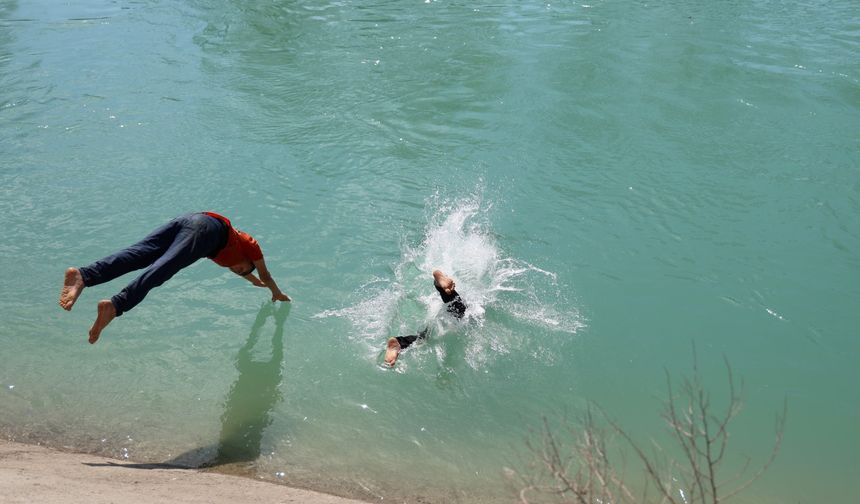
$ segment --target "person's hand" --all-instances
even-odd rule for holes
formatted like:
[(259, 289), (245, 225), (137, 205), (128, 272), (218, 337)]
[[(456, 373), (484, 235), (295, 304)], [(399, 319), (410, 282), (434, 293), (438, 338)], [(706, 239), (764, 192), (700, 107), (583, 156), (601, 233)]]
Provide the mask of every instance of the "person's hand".
[(273, 302), (278, 301), (282, 301), (289, 302), (292, 300), (289, 296), (282, 292), (278, 292), (278, 293), (273, 294), (272, 299)]

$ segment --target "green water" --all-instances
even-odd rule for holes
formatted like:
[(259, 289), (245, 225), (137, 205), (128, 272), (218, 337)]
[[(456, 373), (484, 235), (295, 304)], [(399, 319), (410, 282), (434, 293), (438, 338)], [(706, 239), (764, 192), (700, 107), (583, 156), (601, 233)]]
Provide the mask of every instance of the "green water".
[[(752, 503), (852, 501), (860, 447), (857, 367), (860, 288), (860, 7), (852, 0), (825, 2), (430, 2), (26, 1), (0, 0), (0, 412), (0, 427), (8, 438), (103, 453), (136, 461), (202, 464), (370, 500), (450, 502), (514, 501), (501, 474), (522, 461), (525, 435), (544, 415), (557, 416), (595, 400), (639, 439), (664, 436), (659, 414), (666, 368), (675, 377), (690, 370), (693, 342), (706, 380), (720, 396), (724, 355), (744, 382), (745, 409), (731, 432), (735, 458), (766, 459), (772, 440), (773, 418), (787, 398), (790, 411), (783, 448), (769, 472), (743, 495)], [(64, 268), (88, 263), (136, 240), (177, 213), (218, 210), (260, 240), (271, 270), (295, 303), (272, 307), (262, 291), (205, 260), (184, 271), (110, 326), (95, 347), (85, 342), (97, 301), (118, 291), (131, 277), (86, 290), (71, 314), (55, 305)], [(453, 275), (471, 308), (463, 324), (445, 318), (428, 273), (438, 266)], [(381, 351), (389, 335), (413, 333), (426, 323), (433, 330), (429, 343), (405, 351), (395, 371), (381, 368)]]

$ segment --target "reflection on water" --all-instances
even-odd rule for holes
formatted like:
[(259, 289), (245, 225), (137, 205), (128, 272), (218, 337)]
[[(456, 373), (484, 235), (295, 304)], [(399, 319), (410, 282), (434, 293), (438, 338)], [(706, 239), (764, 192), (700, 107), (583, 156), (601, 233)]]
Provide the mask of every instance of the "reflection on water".
[[(240, 374), (227, 395), (224, 412), (221, 417), (222, 426), (215, 465), (253, 461), (259, 457), (261, 450), (261, 443), (264, 431), (272, 422), (272, 411), (280, 396), (279, 387), (282, 381), (283, 343), (283, 327), (291, 307), (290, 303), (280, 303), (277, 308), (271, 303), (266, 302), (258, 314), (247, 341), (238, 354), (234, 363)], [(271, 342), (271, 356), (266, 360), (256, 361), (252, 356), (252, 351), (269, 317), (274, 318), (275, 326)]]
[[(282, 367), (284, 352), (284, 324), (291, 308), (291, 303), (280, 303), (276, 306), (270, 302), (266, 302), (259, 311), (251, 328), (247, 341), (237, 354), (234, 362), (239, 374), (226, 396), (221, 422), (221, 430), (217, 447), (209, 446), (193, 450), (177, 456), (166, 464), (196, 467), (211, 467), (231, 464), (253, 462), (260, 456), (262, 439), (266, 429), (272, 422), (272, 411), (281, 398), (280, 387), (283, 378)], [(266, 327), (266, 323), (269, 318), (275, 319), (271, 342), (271, 355), (262, 360), (255, 359), (253, 351)]]

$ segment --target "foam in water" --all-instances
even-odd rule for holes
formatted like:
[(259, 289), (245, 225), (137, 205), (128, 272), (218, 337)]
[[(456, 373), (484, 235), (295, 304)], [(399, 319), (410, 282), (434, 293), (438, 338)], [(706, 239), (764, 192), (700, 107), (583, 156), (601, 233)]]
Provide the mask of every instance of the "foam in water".
[[(368, 359), (378, 359), (387, 338), (394, 335), (414, 334), (427, 325), (431, 328), (431, 342), (457, 333), (465, 342), (465, 359), (472, 368), (481, 368), (498, 356), (517, 350), (527, 350), (528, 354), (545, 361), (553, 361), (555, 354), (552, 349), (560, 336), (575, 334), (584, 324), (577, 310), (568, 304), (557, 285), (556, 275), (532, 265), (523, 260), (506, 256), (492, 235), (489, 217), (492, 205), (484, 204), (479, 194), (453, 202), (441, 201), (437, 195), (428, 204), (430, 217), (421, 242), (417, 245), (403, 244), (401, 258), (393, 268), (393, 278), (377, 278), (355, 290), (352, 296), (358, 302), (340, 309), (325, 310), (314, 317), (342, 317), (348, 319), (354, 328), (352, 338), (366, 345)], [(458, 290), (468, 307), (463, 321), (446, 314), (445, 307), (433, 286), (431, 272), (438, 268), (456, 280)], [(431, 350), (442, 362), (446, 358), (444, 345), (429, 344)]]

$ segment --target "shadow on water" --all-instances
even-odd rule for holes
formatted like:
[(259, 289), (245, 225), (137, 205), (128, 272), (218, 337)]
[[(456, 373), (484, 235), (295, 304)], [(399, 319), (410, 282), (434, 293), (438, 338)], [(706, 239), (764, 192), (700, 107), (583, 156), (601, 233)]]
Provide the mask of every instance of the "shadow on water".
[[(282, 381), (282, 366), (284, 354), (284, 324), (291, 308), (290, 303), (279, 303), (278, 307), (267, 301), (257, 315), (246, 342), (235, 358), (235, 365), (240, 374), (226, 395), (224, 412), (221, 416), (221, 430), (218, 443), (190, 450), (162, 463), (85, 463), (91, 466), (107, 466), (140, 469), (187, 469), (206, 468), (254, 462), (260, 455), (262, 439), (266, 429), (272, 422), (272, 410), (281, 397), (279, 387)], [(269, 317), (274, 319), (275, 326), (271, 342), (271, 356), (264, 360), (255, 360), (252, 354)], [(236, 472), (248, 472), (250, 468), (237, 467)]]
[[(284, 354), (283, 335), (285, 322), (291, 307), (290, 303), (279, 303), (277, 310), (273, 304), (267, 302), (258, 314), (246, 343), (239, 352), (235, 362), (240, 375), (229, 391), (225, 404), (225, 410), (221, 417), (222, 426), (218, 448), (215, 458), (209, 465), (220, 465), (238, 462), (248, 462), (256, 460), (260, 456), (263, 433), (272, 421), (271, 413), (280, 396), (279, 387), (282, 381), (282, 366)], [(251, 353), (269, 316), (274, 317), (275, 327), (272, 339), (271, 357), (267, 360), (259, 361), (254, 360)]]

